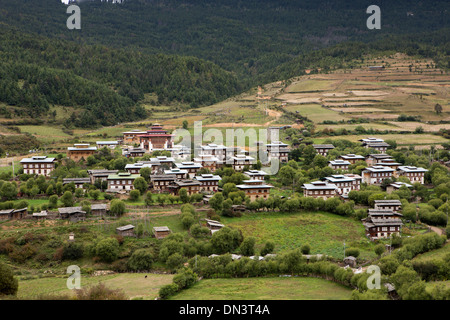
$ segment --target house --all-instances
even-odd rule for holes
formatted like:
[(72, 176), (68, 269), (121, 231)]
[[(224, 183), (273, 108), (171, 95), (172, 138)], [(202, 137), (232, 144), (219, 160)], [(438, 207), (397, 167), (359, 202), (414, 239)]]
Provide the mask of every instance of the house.
[(188, 172), (188, 176), (191, 180), (193, 178), (202, 167), (203, 166), (199, 163), (189, 162), (183, 162), (179, 163), (175, 163), (175, 165), (178, 169), (183, 170), (187, 170)]
[(365, 157), (361, 155), (351, 154), (345, 154), (347, 155), (342, 155), (338, 157), (341, 159), (350, 162), (351, 164), (355, 164), (358, 161), (365, 161)]
[(178, 168), (173, 168), (169, 170), (164, 170), (164, 175), (175, 175), (176, 177), (176, 179), (185, 179), (189, 178), (189, 174), (188, 170), (182, 170)]
[(134, 237), (135, 235), (134, 231), (135, 227), (134, 225), (129, 224), (124, 226), (118, 227), (116, 229), (117, 234), (124, 237)]
[(11, 215), (14, 210), (15, 209), (8, 209), (6, 210), (0, 210), (0, 221), (9, 220)]
[(389, 167), (393, 169), (394, 169), (394, 171), (393, 175), (396, 176), (396, 171), (398, 167), (402, 165), (401, 163), (395, 161), (394, 159), (390, 158), (385, 158), (376, 163), (377, 166), (382, 166)]
[(168, 133), (168, 131), (164, 129), (161, 125), (156, 124), (151, 127), (151, 129), (147, 131), (143, 134), (138, 135), (139, 139), (140, 147), (146, 151), (151, 152), (157, 150), (166, 150), (173, 147), (173, 142), (172, 140), (174, 135)]
[(156, 239), (162, 239), (170, 235), (171, 231), (167, 226), (162, 226), (164, 227), (153, 227), (153, 233)]
[(142, 135), (148, 133), (145, 131), (143, 131), (135, 129), (127, 132), (122, 132), (123, 136), (123, 144), (130, 145), (135, 145), (140, 143), (139, 135)]
[(395, 170), (389, 167), (379, 166), (371, 166), (373, 167), (368, 167), (362, 171), (362, 177), (364, 182), (368, 184), (381, 184), (385, 179), (392, 178), (394, 171)]
[(356, 267), (357, 261), (355, 257), (351, 256), (346, 256), (348, 257), (345, 257), (343, 261), (344, 261), (345, 265), (350, 267), (352, 268)]
[[(333, 184), (337, 187), (336, 192), (337, 194), (342, 195), (347, 195), (350, 191), (354, 190), (354, 178), (349, 177), (342, 175), (331, 175), (333, 176), (323, 178), (328, 182), (328, 183)], [(358, 190), (360, 189), (355, 189)]]
[(371, 137), (369, 138), (365, 139), (361, 139), (358, 141), (361, 141), (363, 146), (366, 148), (371, 148), (376, 150), (382, 153), (386, 152), (387, 148), (391, 146), (388, 144), (382, 139)]
[(194, 163), (198, 163), (202, 165), (202, 167), (207, 169), (211, 171), (209, 172), (214, 172), (217, 168), (219, 164), (222, 164), (217, 157), (216, 157), (212, 155), (199, 154), (198, 156), (193, 159)]
[(137, 163), (126, 164), (125, 169), (128, 172), (132, 174), (140, 174), (140, 170), (143, 168), (152, 168), (152, 164), (148, 163), (136, 162)]
[(370, 166), (377, 165), (375, 164), (385, 159), (389, 159), (393, 157), (392, 156), (382, 153), (384, 154), (369, 154), (366, 158), (366, 163)]
[(303, 184), (302, 188), (303, 188), (305, 197), (312, 197), (317, 198), (321, 197), (325, 200), (329, 198), (337, 196), (337, 187), (335, 184), (329, 183), (326, 181), (315, 181), (308, 184)]
[(222, 178), (218, 175), (208, 174), (203, 174), (199, 176), (196, 176), (193, 178), (201, 183), (200, 188), (200, 192), (217, 192), (218, 190), (218, 186), (219, 182)]
[(412, 183), (419, 182), (424, 185), (424, 178), (425, 172), (429, 171), (428, 170), (421, 167), (409, 166), (399, 166), (397, 169), (397, 175), (407, 177), (411, 182)]
[(40, 212), (35, 212), (32, 214), (32, 218), (36, 220), (43, 220), (47, 219), (48, 215), (48, 211), (44, 210)]
[(74, 144), (74, 146), (72, 147), (68, 147), (67, 152), (67, 157), (72, 160), (76, 161), (85, 160), (90, 156), (95, 154), (97, 151), (97, 147), (92, 147), (88, 144)]
[(329, 161), (329, 167), (330, 167), (334, 170), (339, 170), (348, 171), (349, 167), (350, 164), (352, 164), (348, 161), (340, 159), (336, 159), (336, 160)]
[(362, 220), (366, 230), (366, 234), (371, 240), (375, 240), (384, 238), (388, 238), (395, 234), (399, 235), (403, 224), (400, 218), (401, 214), (396, 213), (391, 210), (369, 210), (368, 217)]
[(97, 141), (96, 144), (98, 149), (102, 149), (102, 148), (106, 147), (110, 149), (115, 149), (119, 144), (119, 142), (117, 141)]
[(318, 154), (322, 155), (323, 156), (327, 156), (328, 152), (333, 149), (336, 148), (331, 144), (313, 144), (313, 146)]
[(374, 208), (378, 210), (390, 210), (394, 212), (397, 212), (401, 210), (402, 204), (400, 201), (401, 200), (374, 200)]
[(90, 183), (93, 184), (94, 184), (96, 180), (105, 181), (107, 181), (107, 177), (110, 175), (118, 174), (119, 170), (105, 170), (101, 169), (99, 170), (88, 170), (88, 173), (90, 177)]
[(76, 189), (84, 189), (84, 185), (86, 184), (90, 184), (91, 182), (91, 178), (87, 177), (89, 178), (64, 178), (62, 183), (64, 185), (72, 183), (74, 183)]
[(10, 214), (10, 219), (13, 220), (20, 220), (27, 216), (28, 210), (28, 208), (26, 207), (24, 208), (18, 209), (14, 209)]
[(290, 150), (288, 147), (288, 144), (284, 143), (280, 141), (275, 141), (270, 144), (266, 144), (266, 149), (268, 156), (268, 160), (270, 161), (274, 158), (278, 159), (280, 163), (286, 163), (290, 160), (288, 159)]
[(122, 154), (128, 158), (133, 157), (143, 157), (146, 152), (146, 150), (142, 148), (125, 148), (122, 150)]
[(127, 172), (125, 173), (120, 173), (113, 175), (109, 175), (107, 179), (108, 185), (108, 192), (113, 192), (122, 190), (129, 191), (134, 190), (133, 181), (137, 178), (141, 176), (137, 174), (131, 174)]
[(1, 210), (0, 213), (0, 221), (7, 220), (20, 220), (27, 216), (27, 207), (19, 209), (13, 209)]
[(159, 175), (152, 175), (151, 174), (150, 179), (152, 186), (155, 191), (164, 192), (169, 190), (169, 186), (172, 185), (178, 179), (176, 175), (170, 174), (171, 175), (162, 174), (164, 175), (157, 174)]
[(407, 183), (401, 182), (397, 181), (399, 182), (395, 182), (386, 187), (386, 192), (389, 194), (400, 189), (400, 188), (404, 186), (408, 188), (412, 188), (413, 187), (412, 185)]
[(67, 219), (71, 221), (72, 222), (84, 221), (86, 217), (86, 212), (81, 209), (83, 208), (79, 207), (64, 207), (62, 208), (58, 208), (59, 215), (61, 219)]
[(196, 180), (184, 179), (186, 180), (177, 180), (172, 183), (173, 184), (168, 187), (175, 195), (179, 195), (179, 190), (182, 188), (186, 189), (187, 193), (189, 196), (200, 192), (201, 182)]
[(267, 173), (261, 170), (248, 170), (250, 171), (245, 171), (244, 174), (248, 176), (251, 180), (264, 180), (265, 176), (268, 175)]
[[(172, 157), (162, 156), (158, 156), (155, 158), (150, 158), (149, 162), (152, 166), (152, 174), (157, 174), (155, 173), (161, 174), (166, 170), (173, 168), (175, 161), (176, 160)], [(142, 163), (146, 163), (145, 161), (141, 161)]]
[(107, 213), (108, 207), (107, 209), (107, 204), (92, 204), (91, 207), (91, 211), (92, 215), (97, 216), (105, 216)]
[(245, 195), (249, 197), (251, 201), (254, 201), (262, 197), (265, 201), (269, 196), (270, 192), (270, 189), (274, 187), (273, 186), (266, 184), (265, 184), (263, 180), (244, 180), (243, 183), (245, 184), (237, 185), (236, 186), (237, 188), (245, 192)]
[(24, 174), (28, 174), (31, 175), (35, 174), (40, 175), (49, 176), (51, 171), (55, 170), (56, 158), (50, 158), (46, 156), (34, 156), (30, 158), (25, 158), (20, 161), (21, 165), (22, 165)]
[(210, 144), (200, 146), (199, 154), (207, 155), (211, 155), (217, 158), (218, 159), (220, 164), (223, 164), (226, 160), (233, 156), (238, 152), (241, 150), (238, 148), (231, 147), (227, 147), (221, 144), (209, 143)]
[(245, 155), (246, 154), (239, 154), (235, 156), (233, 156), (230, 158), (230, 162), (232, 162), (232, 166), (235, 171), (241, 171), (243, 170), (245, 166), (249, 166), (255, 163), (255, 159), (253, 157)]

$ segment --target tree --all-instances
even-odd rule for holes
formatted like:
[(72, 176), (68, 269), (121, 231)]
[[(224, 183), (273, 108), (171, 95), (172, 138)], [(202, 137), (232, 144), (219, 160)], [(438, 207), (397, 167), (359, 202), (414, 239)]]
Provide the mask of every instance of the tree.
[(188, 203), (189, 201), (189, 197), (187, 193), (187, 190), (185, 188), (181, 188), (179, 191), (179, 195), (180, 199), (182, 202), (183, 203)]
[(65, 208), (66, 207), (72, 207), (74, 203), (72, 192), (68, 191), (65, 191), (63, 195), (60, 200), (61, 200)]
[(302, 245), (301, 249), (300, 249), (303, 255), (304, 253), (305, 255), (309, 254), (311, 249), (309, 245), (310, 244), (306, 244)]
[(144, 194), (148, 189), (148, 184), (144, 178), (143, 177), (139, 177), (134, 180), (133, 185), (135, 189), (140, 191), (140, 194)]
[(97, 243), (96, 248), (96, 254), (101, 260), (105, 262), (109, 262), (109, 263), (114, 261), (118, 258), (119, 250), (119, 243), (117, 239), (115, 238), (106, 238)]
[(216, 192), (213, 197), (210, 198), (209, 202), (208, 202), (212, 209), (213, 208), (217, 213), (221, 213), (223, 208), (223, 203), (224, 199), (222, 193), (220, 192)]
[(53, 195), (49, 197), (49, 207), (50, 209), (57, 208), (58, 198), (58, 196), (57, 195)]
[(183, 129), (188, 130), (188, 121), (186, 120), (185, 119), (182, 123), (182, 125)]
[(14, 183), (4, 182), (0, 189), (0, 194), (3, 200), (12, 200), (17, 198), (17, 193), (18, 193), (16, 184)]
[(149, 206), (153, 204), (154, 203), (152, 194), (151, 192), (147, 192), (146, 194), (145, 201), (146, 206)]
[(140, 195), (140, 191), (136, 189), (135, 190), (131, 190), (130, 192), (129, 199), (132, 201), (137, 201), (139, 199)]
[(142, 167), (144, 168), (140, 169), (140, 173), (141, 177), (143, 177), (146, 181), (148, 183), (150, 182), (151, 168), (147, 167)]
[(115, 199), (111, 201), (110, 210), (111, 213), (117, 216), (120, 216), (124, 214), (125, 212), (125, 203), (122, 201), (118, 199)]
[(135, 251), (134, 251), (127, 263), (128, 268), (134, 271), (149, 271), (151, 268), (155, 258), (152, 251), (148, 249), (139, 249)]
[(175, 253), (171, 255), (170, 255), (167, 260), (166, 262), (169, 267), (170, 268), (174, 270), (182, 266), (182, 265), (184, 261), (183, 256), (179, 253)]
[(97, 189), (95, 190), (90, 190), (88, 194), (89, 194), (89, 195), (92, 199), (97, 200), (99, 199), (101, 193), (99, 189), (98, 191)]
[(266, 242), (263, 248), (260, 253), (261, 256), (265, 256), (266, 255), (272, 253), (275, 247), (275, 246), (274, 242), (269, 240), (269, 241)]
[(253, 237), (249, 237), (244, 239), (240, 247), (240, 252), (245, 256), (252, 256), (255, 254), (255, 250), (254, 245), (255, 247), (256, 239)]
[(442, 113), (443, 108), (442, 107), (440, 104), (436, 104), (434, 107), (435, 112), (438, 114)]
[(385, 251), (385, 246), (382, 244), (378, 244), (374, 249), (375, 253), (379, 256), (381, 256)]
[(17, 294), (18, 288), (18, 281), (14, 276), (13, 271), (5, 264), (1, 262), (0, 263), (0, 296), (3, 295), (11, 295), (15, 296)]
[(237, 248), (242, 242), (243, 238), (239, 230), (235, 229), (231, 229), (230, 227), (224, 227), (213, 234), (210, 241), (212, 246), (215, 253), (220, 254), (231, 252)]
[(278, 176), (280, 177), (281, 183), (285, 186), (292, 185), (293, 183), (296, 172), (296, 171), (292, 166), (286, 165), (288, 166), (283, 166), (279, 171)]

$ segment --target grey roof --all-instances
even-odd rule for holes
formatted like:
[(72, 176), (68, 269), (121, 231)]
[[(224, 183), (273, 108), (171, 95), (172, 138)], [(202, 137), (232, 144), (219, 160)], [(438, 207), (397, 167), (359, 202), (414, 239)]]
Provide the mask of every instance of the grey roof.
[(150, 177), (151, 181), (155, 181), (168, 180), (173, 181), (171, 180), (176, 180), (177, 178), (175, 174), (163, 174), (161, 175), (151, 175)]
[(91, 210), (106, 210), (107, 208), (107, 204), (92, 204), (91, 206)]
[(51, 163), (55, 161), (57, 159), (53, 158), (49, 158), (46, 156), (34, 156), (30, 158), (25, 158), (20, 161), (20, 163)]
[(313, 144), (313, 147), (317, 149), (333, 149), (335, 148), (334, 145), (330, 144)]
[(65, 214), (82, 213), (87, 213), (81, 209), (83, 208), (81, 207), (61, 207), (63, 208), (58, 208), (59, 213), (61, 214)]
[(371, 166), (373, 167), (368, 167), (363, 170), (364, 173), (364, 171), (377, 172), (392, 172), (395, 170), (391, 168), (386, 166)]
[(374, 200), (375, 205), (399, 205), (401, 206), (402, 204), (400, 200)]
[(136, 228), (134, 227), (136, 226), (130, 224), (128, 225), (127, 225), (116, 228), (116, 230), (120, 231), (124, 231), (128, 230)]
[(308, 184), (303, 184), (302, 188), (309, 190), (322, 190), (327, 189), (325, 190), (333, 189), (333, 190), (337, 189), (337, 186), (335, 184), (331, 184), (326, 182), (320, 181), (315, 181)]
[(91, 183), (90, 178), (64, 178), (63, 180), (63, 184), (74, 183)]
[(421, 167), (409, 166), (399, 166), (398, 169), (398, 171), (409, 172), (427, 172), (428, 170)]
[(174, 182), (174, 183), (180, 187), (189, 186), (197, 186), (201, 185), (200, 181), (194, 180), (179, 180)]
[(346, 165), (347, 166), (351, 164), (351, 163), (345, 160), (341, 160), (337, 159), (336, 160), (332, 160), (328, 162), (331, 164), (337, 166), (339, 165), (340, 166)]
[(109, 170), (100, 169), (96, 170), (88, 170), (88, 174), (94, 176), (108, 176), (110, 174), (115, 174), (119, 172), (119, 170)]
[(9, 214), (13, 212), (15, 210), (13, 209), (8, 209), (6, 210), (0, 210), (0, 215)]
[(170, 231), (170, 230), (167, 226), (164, 226), (160, 227), (153, 227), (153, 230), (157, 232), (161, 232)]

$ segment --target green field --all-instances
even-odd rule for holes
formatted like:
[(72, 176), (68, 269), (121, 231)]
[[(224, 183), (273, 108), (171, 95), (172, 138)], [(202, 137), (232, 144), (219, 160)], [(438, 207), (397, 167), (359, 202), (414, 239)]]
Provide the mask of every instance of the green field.
[(450, 254), (450, 245), (448, 242), (446, 245), (439, 249), (430, 251), (423, 254), (421, 254), (417, 256), (412, 260), (416, 261), (426, 261), (436, 259), (443, 259), (446, 255)]
[(304, 244), (308, 243), (311, 247), (311, 254), (324, 254), (339, 258), (343, 258), (343, 243), (346, 242), (346, 246), (359, 246), (361, 254), (360, 257), (364, 259), (374, 257), (373, 249), (373, 245), (365, 236), (365, 231), (361, 222), (348, 218), (328, 213), (320, 212), (285, 213), (260, 212), (256, 213), (246, 214), (239, 218), (227, 218), (223, 217), (221, 221), (226, 225), (240, 229), (245, 237), (251, 236), (256, 238), (257, 248), (261, 248), (266, 241), (271, 240), (276, 244), (275, 252), (280, 252), (286, 250), (299, 248)]
[(173, 297), (172, 300), (274, 300), (349, 300), (351, 295), (351, 290), (343, 286), (327, 280), (315, 278), (305, 278), (297, 277), (293, 278), (283, 277), (277, 277), (275, 278), (257, 278), (235, 279), (212, 279), (202, 280), (191, 288), (183, 291)]
[[(138, 273), (136, 274), (125, 274), (118, 274), (99, 276), (81, 276), (81, 288), (88, 287), (102, 282), (107, 287), (113, 289), (122, 289), (129, 298), (140, 298), (153, 300), (158, 296), (159, 288), (172, 282), (173, 275), (147, 274)], [(19, 289), (17, 297), (21, 299), (33, 299), (40, 295), (70, 295), (74, 293), (66, 287), (67, 277), (52, 277), (48, 278), (44, 278), (19, 281)]]
[[(395, 140), (398, 145), (421, 145), (438, 144), (447, 143), (449, 140), (441, 136), (430, 134), (387, 134), (379, 137), (385, 140)], [(359, 139), (367, 138), (367, 134), (365, 135), (352, 135), (336, 136), (332, 136), (324, 138), (320, 138), (314, 139), (314, 143), (323, 143), (327, 139), (335, 140), (338, 139), (343, 139), (348, 140), (352, 142), (358, 142)]]
[(59, 141), (70, 138), (72, 137), (66, 133), (62, 131), (61, 126), (57, 127), (50, 126), (44, 125), (37, 126), (29, 125), (22, 126), (17, 126), (20, 128), (21, 132), (25, 132), (33, 134), (38, 140), (44, 143), (50, 143), (55, 141)]
[(327, 108), (323, 108), (321, 105), (315, 104), (302, 104), (300, 105), (288, 105), (285, 109), (291, 112), (296, 112), (297, 110), (299, 114), (306, 117), (315, 123), (321, 123), (326, 120), (335, 121), (347, 120), (349, 118), (333, 110)]
[(285, 92), (289, 93), (304, 92), (320, 91), (331, 90), (335, 89), (337, 82), (338, 81), (330, 80), (304, 80), (302, 81), (296, 82), (292, 84), (286, 88)]

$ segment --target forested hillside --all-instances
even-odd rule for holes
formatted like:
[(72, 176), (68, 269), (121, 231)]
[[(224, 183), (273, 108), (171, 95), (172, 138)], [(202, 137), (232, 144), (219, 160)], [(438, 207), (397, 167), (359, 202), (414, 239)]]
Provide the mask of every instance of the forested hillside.
[[(102, 3), (98, 0), (80, 2), (82, 21), (81, 31), (66, 29), (66, 7), (58, 0), (0, 0), (0, 21), (13, 25), (25, 31), (87, 43), (104, 45), (123, 48), (132, 46), (144, 49), (152, 53), (167, 53), (194, 56), (211, 61), (228, 70), (236, 72), (240, 77), (250, 81), (254, 75), (265, 73), (299, 55), (310, 51), (350, 40), (368, 42), (385, 35), (402, 34), (413, 34), (437, 30), (449, 26), (450, 2), (443, 0), (415, 1), (405, 0), (389, 1), (305, 0), (299, 1), (283, 0), (127, 0), (122, 4)], [(369, 5), (380, 5), (382, 21), (381, 30), (368, 30), (365, 23), (369, 15), (365, 12)]]
[(240, 89), (236, 76), (211, 63), (192, 57), (181, 57), (158, 54), (152, 55), (133, 50), (113, 49), (99, 45), (95, 46), (83, 45), (63, 40), (42, 38), (5, 28), (0, 31), (0, 100), (10, 105), (24, 107), (27, 115), (36, 117), (49, 110), (49, 105), (75, 106), (83, 109), (74, 125), (80, 126), (111, 125), (119, 122), (136, 120), (145, 118), (145, 110), (137, 103), (144, 98), (144, 93), (155, 93), (160, 103), (167, 103), (178, 101), (194, 107), (214, 103), (237, 93)]

